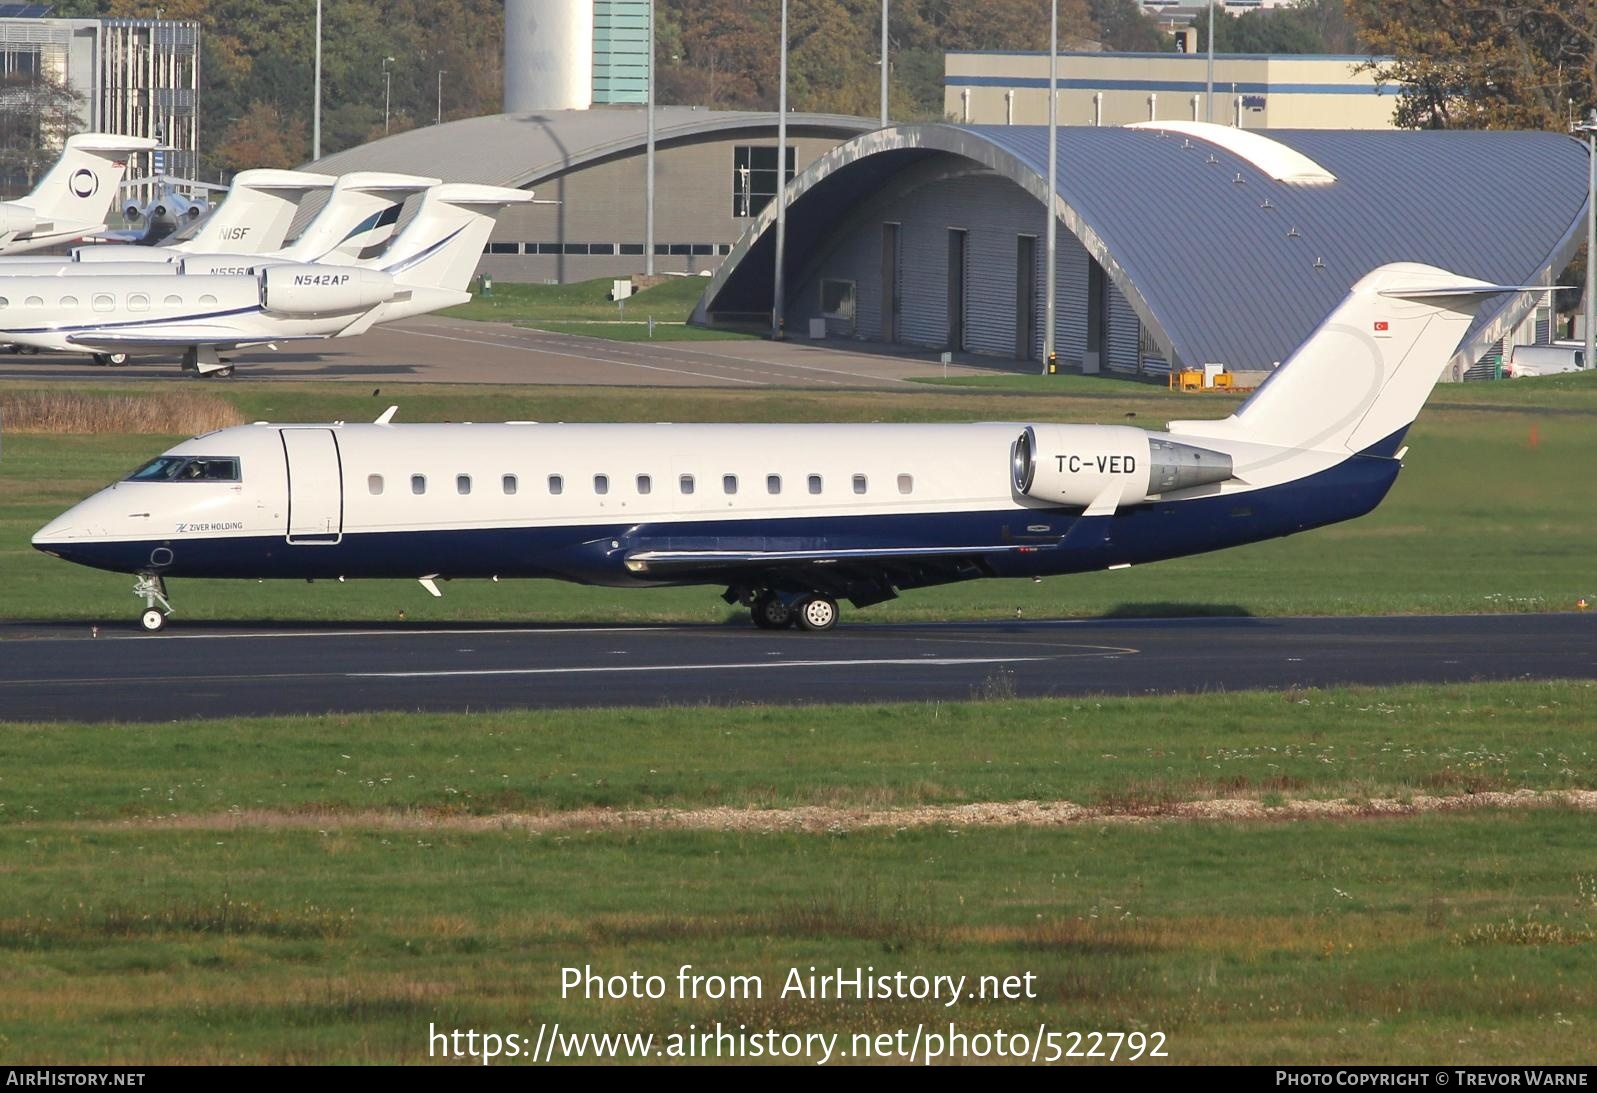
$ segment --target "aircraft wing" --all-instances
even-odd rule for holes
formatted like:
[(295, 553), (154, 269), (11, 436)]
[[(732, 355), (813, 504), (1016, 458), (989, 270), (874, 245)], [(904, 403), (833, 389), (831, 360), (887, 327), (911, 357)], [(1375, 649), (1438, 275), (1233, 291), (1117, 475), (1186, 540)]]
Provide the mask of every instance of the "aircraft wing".
[(626, 556), (625, 566), (637, 575), (671, 581), (690, 579), (731, 581), (741, 578), (768, 583), (790, 582), (847, 597), (862, 605), (892, 597), (879, 591), (885, 586), (907, 588), (990, 575), (984, 559), (992, 555), (1057, 549), (1055, 544), (1000, 544), (976, 546), (864, 548), (855, 549), (737, 550), (640, 549)]
[(327, 340), (327, 335), (274, 336), (269, 338), (240, 339), (236, 334), (222, 335), (208, 335), (146, 334), (103, 332), (87, 332), (68, 336), (67, 341), (74, 345), (97, 351), (110, 352), (129, 352), (196, 347), (208, 347), (220, 349), (235, 349), (293, 341)]

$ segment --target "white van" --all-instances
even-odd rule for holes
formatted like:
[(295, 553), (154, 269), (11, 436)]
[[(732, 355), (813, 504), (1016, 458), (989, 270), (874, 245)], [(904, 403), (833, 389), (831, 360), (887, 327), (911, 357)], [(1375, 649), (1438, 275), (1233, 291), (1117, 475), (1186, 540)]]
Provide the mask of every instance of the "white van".
[(1522, 345), (1514, 347), (1502, 371), (1505, 376), (1513, 378), (1540, 376), (1576, 371), (1584, 369), (1584, 347), (1582, 343), (1561, 341), (1546, 345)]

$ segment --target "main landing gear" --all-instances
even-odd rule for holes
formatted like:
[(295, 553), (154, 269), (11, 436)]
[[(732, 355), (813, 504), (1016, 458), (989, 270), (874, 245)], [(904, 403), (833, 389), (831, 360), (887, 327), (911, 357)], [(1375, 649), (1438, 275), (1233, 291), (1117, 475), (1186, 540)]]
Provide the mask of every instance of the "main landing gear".
[(172, 612), (172, 608), (167, 596), (163, 578), (156, 574), (141, 573), (136, 575), (134, 594), (145, 599), (146, 607), (140, 618), (140, 624), (146, 632), (154, 633), (164, 629), (168, 615)]
[(125, 366), (130, 358), (126, 352), (113, 352), (111, 353), (96, 353), (92, 355), (93, 363), (100, 366)]
[(795, 597), (784, 596), (771, 590), (763, 590), (747, 601), (754, 624), (761, 629), (776, 630), (794, 627), (815, 632), (830, 630), (836, 623), (838, 616), (836, 600), (819, 593), (810, 593)]

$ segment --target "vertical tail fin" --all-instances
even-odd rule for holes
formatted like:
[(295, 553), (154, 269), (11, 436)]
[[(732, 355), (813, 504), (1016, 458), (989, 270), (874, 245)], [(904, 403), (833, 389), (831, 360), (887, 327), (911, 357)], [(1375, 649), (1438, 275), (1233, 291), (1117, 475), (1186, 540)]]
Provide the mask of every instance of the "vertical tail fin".
[(155, 148), (158, 143), (152, 139), (89, 132), (68, 138), (62, 156), (31, 193), (13, 203), (31, 210), (40, 222), (41, 235), (46, 232), (58, 237), (70, 232), (81, 234), (102, 229), (115, 202), (129, 154)]
[(441, 289), (457, 292), (465, 290), (501, 211), (508, 205), (533, 202), (533, 192), (475, 184), (443, 184), (427, 190), (416, 215), (381, 258), (382, 267), (402, 285)]
[(277, 256), (293, 261), (345, 265), (368, 262), (380, 255), (393, 236), (404, 202), (410, 195), (438, 184), (439, 179), (381, 172), (353, 172), (338, 178), (326, 204), (295, 241)]
[(186, 253), (261, 254), (281, 247), (300, 203), (307, 194), (330, 187), (337, 181), (333, 176), (295, 171), (257, 169), (244, 171), (235, 176), (226, 197), (191, 238), (172, 245), (170, 249)]
[(1363, 277), (1317, 329), (1231, 417), (1220, 421), (1171, 421), (1169, 431), (1179, 435), (1333, 453), (1366, 451), (1402, 433), (1411, 424), (1487, 298), (1524, 287), (1494, 285), (1421, 264), (1397, 263), (1379, 267)]

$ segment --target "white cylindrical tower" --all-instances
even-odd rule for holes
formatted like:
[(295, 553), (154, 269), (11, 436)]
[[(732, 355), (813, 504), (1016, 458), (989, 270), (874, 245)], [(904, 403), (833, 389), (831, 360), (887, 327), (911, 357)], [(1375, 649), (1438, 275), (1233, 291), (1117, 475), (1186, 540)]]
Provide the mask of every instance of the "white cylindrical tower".
[(588, 109), (593, 103), (594, 0), (505, 0), (503, 111), (512, 113), (568, 109)]

